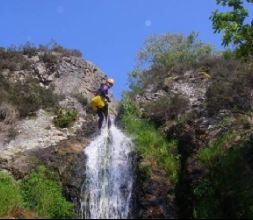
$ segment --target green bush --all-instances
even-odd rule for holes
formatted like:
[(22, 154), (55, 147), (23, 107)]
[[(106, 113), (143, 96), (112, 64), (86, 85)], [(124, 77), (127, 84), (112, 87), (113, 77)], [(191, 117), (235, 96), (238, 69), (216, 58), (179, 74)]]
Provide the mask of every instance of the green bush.
[(143, 120), (139, 118), (133, 114), (135, 107), (131, 106), (132, 105), (128, 103), (124, 103), (121, 105), (126, 107), (126, 109), (122, 110), (123, 114), (121, 117), (121, 121), (125, 130), (132, 136), (137, 148), (138, 155), (142, 157), (146, 161), (151, 161), (157, 163), (158, 167), (159, 167), (165, 170), (171, 182), (176, 183), (178, 179), (179, 162), (179, 158), (177, 150), (177, 141), (172, 139), (168, 140), (160, 134), (157, 130), (149, 121)]
[(0, 218), (5, 217), (12, 217), (12, 214), (19, 210), (20, 211), (25, 213), (30, 210), (37, 213), (40, 218), (66, 219), (74, 217), (74, 209), (73, 205), (64, 198), (62, 194), (62, 189), (56, 177), (55, 173), (48, 170), (44, 167), (39, 167), (38, 169), (18, 183), (10, 175), (0, 171)]
[(145, 42), (144, 47), (138, 54), (138, 59), (137, 68), (129, 74), (130, 82), (130, 88), (135, 94), (143, 92), (150, 84), (155, 88), (160, 88), (165, 78), (168, 77), (168, 73), (172, 70), (175, 75), (178, 71), (181, 75), (183, 70), (187, 70), (202, 60), (210, 57), (213, 53), (212, 47), (210, 45), (203, 43), (199, 41), (196, 33), (192, 33), (186, 37), (180, 34), (172, 34), (166, 33), (166, 34), (155, 36), (150, 36)]
[(189, 104), (189, 101), (183, 97), (179, 95), (176, 95), (172, 97), (164, 96), (144, 106), (145, 112), (145, 116), (153, 121), (158, 125), (164, 125), (166, 121), (170, 120), (174, 120), (178, 118), (181, 115), (185, 113)]
[(195, 204), (193, 213), (194, 219), (218, 219), (221, 215), (221, 213), (219, 209), (219, 202), (217, 197), (215, 197), (215, 189), (211, 182), (209, 178), (205, 177), (197, 181), (194, 186), (193, 190), (193, 194), (195, 198)]
[[(206, 219), (210, 218), (223, 219), (233, 218), (238, 219), (252, 219), (253, 217), (253, 175), (252, 163), (253, 141), (251, 140), (244, 140), (242, 143), (234, 145), (224, 154), (217, 155), (217, 159), (208, 164), (208, 173), (202, 180), (195, 184), (194, 190), (195, 202), (194, 204), (195, 208), (194, 214), (196, 219)], [(223, 148), (225, 148), (225, 142), (223, 142)]]
[(78, 111), (74, 109), (70, 109), (60, 108), (56, 111), (56, 115), (54, 119), (54, 123), (57, 127), (64, 128), (70, 127), (76, 120), (78, 115)]
[(74, 214), (73, 210), (73, 206), (71, 203), (67, 202), (65, 198), (63, 197), (61, 187), (58, 182), (55, 178), (55, 173), (48, 171), (45, 167), (41, 167), (35, 172), (34, 172), (29, 176), (22, 180), (21, 187), (23, 197), (27, 208), (34, 210), (38, 213), (40, 217), (45, 218), (61, 219), (65, 219), (72, 218)]
[(192, 32), (189, 36), (185, 37), (179, 34), (166, 34), (158, 36), (152, 36), (147, 39), (144, 46), (144, 49), (139, 52), (139, 59), (141, 63), (151, 64), (151, 66), (168, 67), (175, 65), (186, 65), (188, 66), (193, 64), (206, 57), (210, 56), (212, 52), (212, 49), (210, 45), (200, 42), (197, 38), (197, 34)]
[(234, 139), (235, 135), (231, 133), (227, 133), (220, 135), (214, 142), (211, 146), (201, 149), (198, 153), (198, 158), (205, 164), (211, 166), (215, 160), (219, 159), (220, 157), (226, 153), (227, 149), (225, 149), (229, 147), (230, 146), (226, 146), (232, 144)]
[(242, 63), (233, 59), (228, 60), (221, 58), (208, 61), (211, 66), (211, 71), (210, 72), (212, 80), (211, 79), (211, 84), (208, 88), (206, 96), (207, 98), (207, 109), (210, 116), (214, 115), (223, 110), (236, 111), (252, 111), (252, 97), (251, 93), (253, 86), (253, 81), (252, 68), (253, 66), (249, 63)]
[(24, 69), (30, 69), (30, 65), (23, 55), (22, 52), (17, 49), (18, 48), (12, 47), (14, 48), (10, 48), (4, 49), (5, 48), (0, 49), (0, 70), (8, 69), (8, 70), (12, 71), (16, 71)]
[(18, 184), (15, 181), (11, 176), (5, 173), (1, 172), (0, 173), (0, 217), (8, 216), (13, 209), (22, 208), (23, 206), (23, 202), (21, 194), (19, 188)]
[(48, 109), (52, 108), (51, 109), (55, 108), (58, 104), (59, 98), (57, 95), (53, 94), (53, 90), (52, 88), (46, 89), (40, 86), (38, 81), (31, 79), (29, 79), (23, 84), (19, 82), (15, 83), (16, 84), (11, 85), (11, 89), (9, 92), (9, 96), (7, 101), (11, 102), (12, 104), (16, 106), (19, 112), (21, 117), (25, 117), (35, 113), (35, 112), (41, 108)]
[(17, 109), (21, 117), (25, 117), (33, 114), (41, 108), (46, 109), (54, 109), (58, 104), (59, 100), (59, 96), (55, 95), (52, 88), (46, 89), (40, 86), (38, 81), (33, 79), (28, 79), (23, 83), (20, 82), (12, 83), (2, 76), (0, 76), (0, 104), (7, 103)]
[(71, 56), (82, 57), (82, 53), (78, 50), (74, 49), (69, 49), (63, 48), (63, 47), (56, 43), (52, 46), (52, 51), (55, 52), (59, 53), (62, 57), (69, 57)]
[(21, 50), (23, 54), (28, 56), (30, 58), (36, 55), (37, 55), (38, 51), (37, 47), (31, 43), (29, 42), (25, 43), (21, 48)]

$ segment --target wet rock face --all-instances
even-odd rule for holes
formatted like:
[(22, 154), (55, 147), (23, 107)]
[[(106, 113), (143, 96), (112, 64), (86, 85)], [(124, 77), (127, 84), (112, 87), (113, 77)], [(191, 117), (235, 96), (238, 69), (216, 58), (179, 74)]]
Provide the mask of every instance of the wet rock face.
[(135, 205), (134, 209), (133, 214), (135, 218), (146, 219), (176, 219), (176, 213), (173, 194), (174, 189), (173, 185), (171, 185), (166, 177), (166, 173), (162, 171), (158, 170), (152, 170), (152, 174), (151, 177), (142, 182), (138, 182), (135, 187), (134, 193)]

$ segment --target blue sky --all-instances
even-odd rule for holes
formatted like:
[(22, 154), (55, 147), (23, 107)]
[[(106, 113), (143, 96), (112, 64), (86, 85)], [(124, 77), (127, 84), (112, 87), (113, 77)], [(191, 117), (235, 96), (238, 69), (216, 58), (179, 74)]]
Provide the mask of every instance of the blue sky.
[(122, 91), (127, 88), (128, 74), (133, 69), (136, 62), (136, 54), (142, 48), (145, 38), (151, 34), (159, 34), (168, 32), (173, 33), (181, 33), (186, 35), (193, 31), (198, 32), (201, 40), (205, 42), (213, 44), (216, 48), (221, 48), (221, 36), (213, 33), (211, 22), (209, 19), (212, 11), (218, 8), (215, 0), (0, 0), (0, 25), (1, 29), (0, 42), (0, 46), (19, 45), (29, 41), (35, 44), (46, 44), (53, 40), (57, 42), (65, 47), (78, 49), (82, 51), (84, 58), (89, 60), (96, 64), (103, 72), (116, 79), (116, 84), (113, 90), (115, 96), (119, 99)]

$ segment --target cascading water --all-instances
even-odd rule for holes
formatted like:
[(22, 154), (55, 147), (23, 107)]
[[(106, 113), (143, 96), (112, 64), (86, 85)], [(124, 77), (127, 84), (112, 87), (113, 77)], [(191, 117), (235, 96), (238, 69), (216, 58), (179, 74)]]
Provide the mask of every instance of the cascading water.
[(99, 136), (84, 150), (87, 157), (86, 172), (86, 177), (82, 192), (81, 211), (81, 218), (90, 219), (125, 219), (129, 217), (133, 183), (133, 145), (130, 138), (126, 136), (113, 124), (110, 129), (104, 128)]

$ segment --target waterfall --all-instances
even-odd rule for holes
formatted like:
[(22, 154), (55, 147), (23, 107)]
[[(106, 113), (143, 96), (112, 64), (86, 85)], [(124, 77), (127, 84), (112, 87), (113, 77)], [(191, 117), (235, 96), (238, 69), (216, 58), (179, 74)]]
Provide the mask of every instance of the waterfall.
[(133, 152), (134, 148), (130, 138), (125, 135), (113, 124), (110, 129), (104, 128), (99, 136), (94, 139), (89, 146), (84, 150), (87, 157), (86, 166), (86, 176), (82, 191), (81, 212), (81, 218), (90, 219), (127, 219), (129, 216), (133, 182)]

